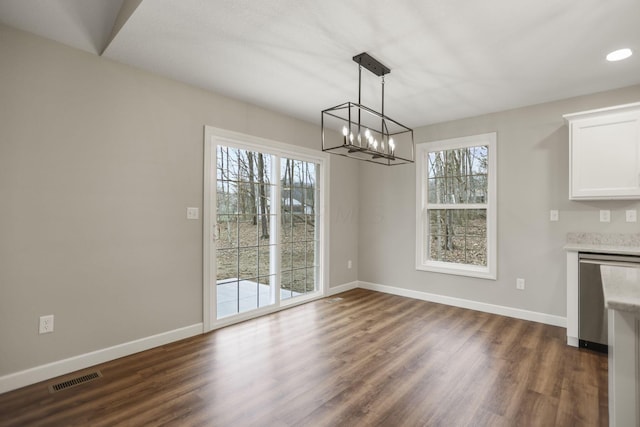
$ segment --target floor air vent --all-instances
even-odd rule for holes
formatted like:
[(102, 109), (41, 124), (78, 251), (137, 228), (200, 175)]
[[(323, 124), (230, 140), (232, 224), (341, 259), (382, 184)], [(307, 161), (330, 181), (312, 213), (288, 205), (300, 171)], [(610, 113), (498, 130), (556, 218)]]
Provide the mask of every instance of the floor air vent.
[(56, 384), (50, 385), (49, 388), (50, 393), (54, 393), (60, 391), (82, 384), (89, 382), (102, 377), (101, 371), (95, 371), (88, 374), (84, 375)]
[(333, 297), (335, 298), (330, 298), (326, 300), (326, 302), (331, 303), (339, 302), (343, 300), (343, 298), (341, 297)]

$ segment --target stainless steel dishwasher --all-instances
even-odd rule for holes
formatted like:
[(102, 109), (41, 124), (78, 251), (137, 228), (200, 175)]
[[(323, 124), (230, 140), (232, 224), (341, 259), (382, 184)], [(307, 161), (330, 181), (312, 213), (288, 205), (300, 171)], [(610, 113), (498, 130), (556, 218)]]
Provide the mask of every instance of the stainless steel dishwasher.
[(605, 307), (600, 269), (600, 265), (616, 265), (628, 267), (640, 267), (640, 256), (626, 255), (613, 255), (590, 253), (579, 253), (579, 328), (578, 335), (580, 347), (602, 352), (607, 352), (608, 346), (608, 332), (607, 311)]

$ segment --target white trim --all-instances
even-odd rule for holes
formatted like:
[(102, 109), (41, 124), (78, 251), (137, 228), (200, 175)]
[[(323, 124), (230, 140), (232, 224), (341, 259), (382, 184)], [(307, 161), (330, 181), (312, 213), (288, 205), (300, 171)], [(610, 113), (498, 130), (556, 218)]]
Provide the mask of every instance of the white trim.
[(32, 384), (96, 365), (163, 345), (201, 334), (203, 330), (203, 323), (192, 325), (113, 346), (35, 367), (0, 377), (0, 394)]
[(211, 250), (212, 244), (215, 240), (215, 225), (212, 220), (212, 211), (216, 205), (216, 193), (211, 184), (214, 178), (212, 176), (207, 179), (206, 173), (213, 174), (215, 171), (215, 165), (213, 165), (213, 152), (212, 148), (213, 132), (213, 128), (205, 126), (204, 131), (205, 144), (204, 145), (204, 161), (203, 170), (205, 175), (203, 179), (204, 183), (203, 204), (203, 332), (211, 331), (213, 327), (212, 320), (211, 307), (215, 307), (217, 303), (217, 297), (216, 292), (212, 292), (212, 287), (211, 280), (216, 277), (214, 258), (215, 255), (213, 250)]
[(579, 325), (579, 308), (578, 304), (579, 298), (578, 282), (579, 270), (579, 259), (578, 252), (571, 251), (567, 251), (566, 256), (566, 268), (567, 274), (566, 278), (567, 300), (566, 299), (567, 305), (566, 311), (567, 315), (567, 330), (566, 332), (568, 345), (578, 347), (579, 345), (578, 331)]
[(564, 317), (526, 310), (486, 303), (418, 291), (360, 281), (358, 287), (365, 289), (432, 302), (499, 315), (561, 327), (566, 327), (566, 318)]
[(571, 122), (572, 120), (579, 119), (590, 118), (594, 116), (598, 116), (604, 113), (608, 113), (613, 112), (617, 113), (620, 112), (625, 112), (636, 109), (640, 106), (640, 102), (632, 103), (614, 106), (596, 109), (573, 113), (562, 115), (566, 122)]
[(222, 143), (226, 142), (230, 145), (244, 149), (260, 151), (264, 153), (285, 157), (295, 154), (297, 156), (296, 160), (302, 160), (312, 162), (316, 162), (319, 160), (328, 160), (328, 154), (321, 151), (260, 137), (205, 125), (205, 135), (216, 137)]
[(212, 330), (216, 330), (228, 326), (281, 311), (300, 305), (320, 299), (325, 297), (325, 295), (318, 291), (301, 296), (285, 300), (279, 305), (275, 304), (236, 314), (216, 320), (213, 326)]
[(355, 289), (359, 287), (359, 283), (358, 281), (354, 281), (352, 282), (337, 286), (328, 288), (326, 294), (325, 292), (325, 296), (332, 296), (341, 293), (349, 291)]
[[(497, 195), (497, 132), (488, 133), (417, 144), (416, 167), (416, 233), (415, 266), (416, 270), (458, 275), (493, 280), (497, 280), (497, 210), (498, 206)], [(429, 152), (476, 146), (488, 145), (488, 202), (484, 204), (452, 204), (442, 203), (429, 205), (433, 209), (486, 209), (487, 221), (487, 266), (480, 266), (435, 261), (427, 259), (425, 239), (428, 239), (425, 219), (426, 215), (428, 195), (427, 174), (427, 157)]]
[(213, 330), (228, 326), (237, 323), (277, 312), (326, 297), (358, 288), (358, 281), (348, 283), (332, 287), (325, 287), (325, 293), (316, 292), (295, 298), (284, 300), (280, 306), (273, 305), (253, 310), (217, 320), (214, 325)]

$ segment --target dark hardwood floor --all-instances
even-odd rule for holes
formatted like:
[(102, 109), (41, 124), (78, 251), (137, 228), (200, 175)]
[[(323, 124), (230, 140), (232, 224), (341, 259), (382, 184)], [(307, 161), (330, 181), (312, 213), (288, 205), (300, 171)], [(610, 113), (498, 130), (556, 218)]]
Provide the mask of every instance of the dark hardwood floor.
[(0, 426), (54, 425), (110, 426), (115, 425), (242, 426), (550, 426), (607, 425), (607, 356), (565, 346), (566, 329), (359, 289), (328, 298), (96, 366), (104, 377), (51, 395), (46, 387), (77, 375), (69, 375), (0, 395)]

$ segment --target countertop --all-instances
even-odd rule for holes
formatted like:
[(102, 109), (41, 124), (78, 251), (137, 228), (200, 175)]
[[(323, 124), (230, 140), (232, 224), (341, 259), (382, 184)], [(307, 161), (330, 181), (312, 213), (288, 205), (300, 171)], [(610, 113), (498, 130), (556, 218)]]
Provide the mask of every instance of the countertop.
[(609, 309), (624, 311), (640, 316), (640, 267), (624, 267), (620, 266), (600, 265), (605, 305)]
[(571, 232), (567, 234), (567, 242), (563, 249), (574, 252), (586, 252), (612, 254), (627, 255), (640, 255), (640, 233), (625, 234), (605, 233)]
[(564, 246), (564, 250), (576, 252), (585, 252), (609, 254), (630, 255), (636, 255), (640, 256), (640, 247), (636, 246), (609, 245), (601, 244), (570, 243), (569, 243)]

